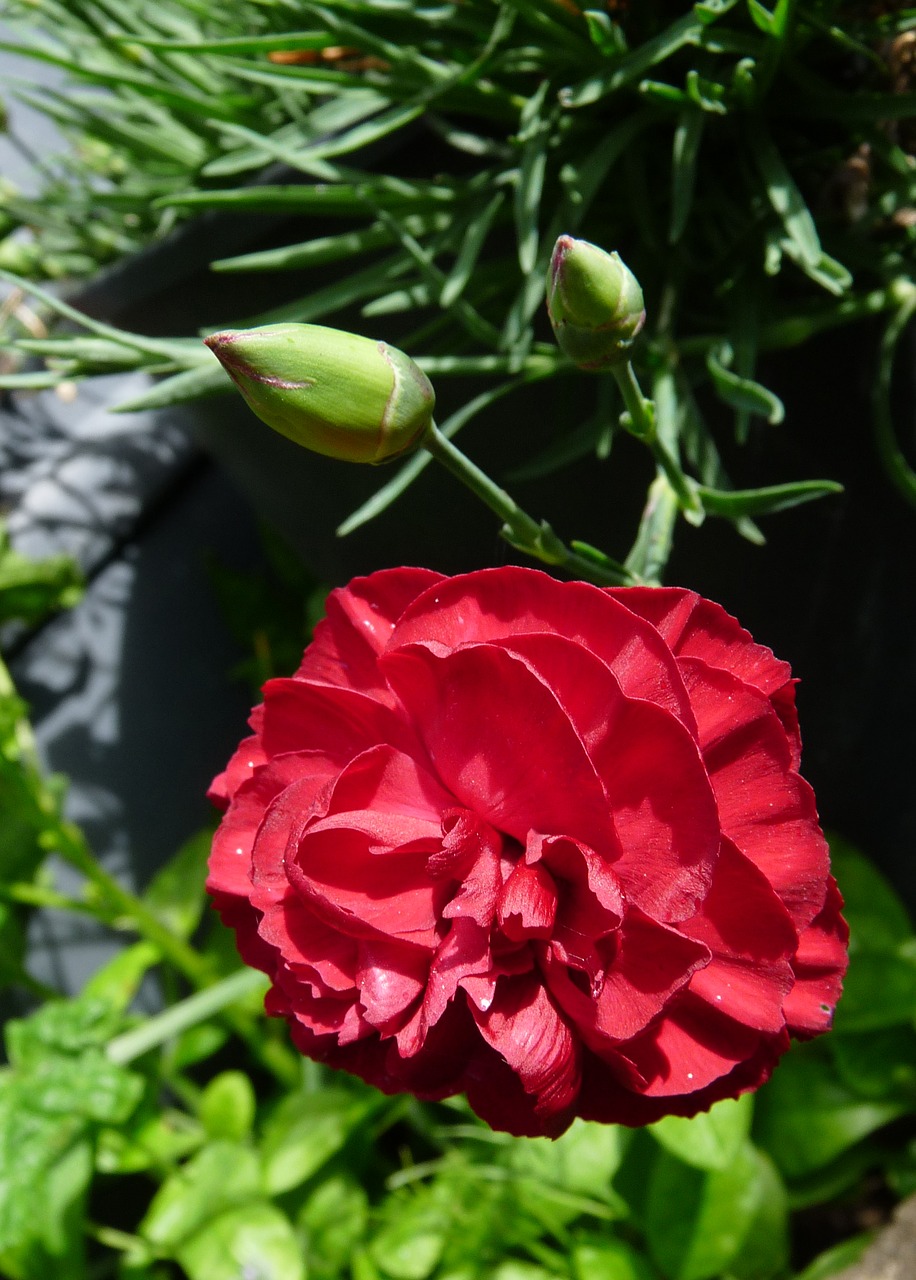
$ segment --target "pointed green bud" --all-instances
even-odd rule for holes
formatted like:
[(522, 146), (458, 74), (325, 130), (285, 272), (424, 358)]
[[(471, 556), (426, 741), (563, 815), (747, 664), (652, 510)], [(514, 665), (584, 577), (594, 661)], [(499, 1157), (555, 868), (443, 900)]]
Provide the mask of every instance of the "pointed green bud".
[(435, 398), (430, 382), (408, 355), (382, 342), (321, 326), (289, 323), (213, 334), (204, 340), (229, 374), (253, 412), (269, 426), (299, 444), (321, 454), (348, 461), (378, 463), (393, 459), (418, 446), (431, 424)]
[(548, 271), (547, 286), (547, 308), (557, 342), (563, 352), (582, 369), (599, 369), (627, 359), (631, 347), (645, 320), (643, 295), (638, 281), (616, 253), (609, 253), (591, 243), (564, 235), (557, 240)]

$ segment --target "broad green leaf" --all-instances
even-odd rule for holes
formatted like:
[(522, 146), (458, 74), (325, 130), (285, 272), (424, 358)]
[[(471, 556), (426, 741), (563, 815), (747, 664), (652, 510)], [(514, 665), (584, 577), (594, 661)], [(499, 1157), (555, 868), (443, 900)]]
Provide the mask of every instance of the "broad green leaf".
[(82, 992), (84, 996), (103, 1001), (119, 1011), (125, 1011), (136, 995), (145, 975), (161, 958), (158, 949), (151, 943), (142, 941), (125, 948), (116, 954), (112, 960), (94, 973), (84, 986)]
[(789, 1260), (789, 1198), (784, 1184), (772, 1161), (762, 1153), (754, 1150), (760, 1174), (760, 1191), (757, 1210), (743, 1239), (739, 1252), (729, 1265), (729, 1274), (737, 1280), (768, 1280), (785, 1274)]
[(549, 1270), (533, 1263), (519, 1260), (510, 1259), (498, 1264), (489, 1274), (486, 1280), (566, 1280), (566, 1271)]
[(352, 1255), (357, 1244), (365, 1239), (369, 1218), (369, 1207), (367, 1193), (354, 1177), (345, 1172), (335, 1176), (325, 1177), (319, 1182), (298, 1215), (297, 1226), (305, 1233), (310, 1264), (314, 1261), (322, 1275), (343, 1268)]
[(82, 596), (82, 576), (77, 566), (69, 557), (57, 556), (36, 561), (20, 554), (12, 548), (4, 525), (0, 520), (0, 623), (18, 619), (33, 624), (54, 610), (71, 607)]
[(208, 1083), (201, 1096), (198, 1105), (198, 1117), (210, 1138), (241, 1142), (250, 1135), (255, 1117), (256, 1099), (253, 1087), (247, 1075), (237, 1070), (228, 1070), (221, 1073)]
[(13, 1020), (7, 1023), (5, 1034), (8, 1054), (14, 1066), (24, 1070), (43, 1064), (53, 1057), (76, 1057), (85, 1051), (98, 1049), (105, 1044), (120, 1026), (121, 1015), (104, 1000), (84, 995), (75, 999), (59, 999), (48, 1002), (27, 1019)]
[(206, 1137), (201, 1125), (185, 1112), (169, 1108), (142, 1113), (125, 1125), (102, 1129), (98, 1139), (95, 1164), (100, 1172), (110, 1174), (129, 1174), (173, 1166), (201, 1147)]
[(889, 882), (865, 856), (846, 841), (831, 833), (829, 838), (832, 867), (845, 901), (844, 914), (850, 926), (850, 948), (852, 952), (862, 948), (871, 951), (892, 951), (913, 936), (914, 928), (904, 904)]
[(770, 1082), (756, 1097), (755, 1138), (789, 1179), (802, 1177), (828, 1164), (868, 1135), (910, 1109), (908, 1104), (898, 1100), (872, 1100), (859, 1097), (836, 1077), (829, 1050), (817, 1042), (797, 1047), (783, 1059)]
[(120, 1124), (125, 1122), (139, 1100), (144, 1086), (141, 1078), (109, 1060), (99, 1050), (87, 1050), (77, 1058), (49, 1057), (32, 1062), (22, 1076), (23, 1095), (28, 1106), (46, 1115), (80, 1119), (88, 1123)]
[(738, 1256), (760, 1210), (770, 1182), (759, 1155), (749, 1142), (745, 1142), (732, 1162), (723, 1169), (705, 1172), (686, 1165), (665, 1151), (652, 1171), (646, 1210), (646, 1233), (650, 1255), (670, 1280), (711, 1280), (727, 1270)]
[(852, 1033), (847, 1031), (831, 1036), (830, 1046), (839, 1074), (845, 1085), (860, 1096), (879, 1098), (887, 1097), (908, 1099), (916, 1106), (916, 1029), (911, 1025), (897, 1025), (886, 1028)]
[(304, 1280), (305, 1272), (302, 1245), (286, 1216), (277, 1207), (262, 1201), (255, 1201), (226, 1211), (210, 1221), (177, 1249), (175, 1256), (192, 1280)]
[(872, 1232), (862, 1232), (830, 1247), (820, 1254), (798, 1275), (797, 1280), (830, 1280), (834, 1277), (839, 1277), (860, 1260), (865, 1250), (874, 1237)]
[(157, 873), (144, 894), (144, 901), (162, 923), (175, 933), (184, 938), (190, 937), (200, 921), (206, 900), (205, 886), (207, 862), (212, 841), (212, 831), (207, 827), (187, 840), (164, 868)]
[(727, 1099), (717, 1103), (709, 1110), (690, 1119), (674, 1116), (667, 1117), (648, 1127), (648, 1131), (667, 1151), (693, 1167), (709, 1170), (726, 1168), (736, 1157), (749, 1133), (753, 1114), (753, 1100), (749, 1093), (735, 1100)]
[(369, 1246), (370, 1255), (381, 1273), (392, 1280), (425, 1280), (434, 1272), (443, 1252), (448, 1224), (448, 1217), (442, 1205), (437, 1202), (433, 1187), (424, 1189), (388, 1202), (390, 1220), (372, 1240)]
[(139, 1234), (158, 1248), (174, 1253), (227, 1210), (252, 1204), (262, 1198), (262, 1182), (259, 1162), (255, 1153), (248, 1148), (232, 1142), (218, 1141), (208, 1145), (165, 1181), (156, 1194), (139, 1228)]
[(617, 1127), (591, 1124), (578, 1120), (557, 1140), (536, 1139), (512, 1145), (510, 1149), (510, 1168), (543, 1184), (552, 1184), (565, 1190), (601, 1201), (618, 1203), (610, 1182), (619, 1167), (622, 1157), (621, 1133)]
[(657, 1273), (647, 1258), (632, 1246), (621, 1240), (609, 1239), (596, 1239), (589, 1242), (578, 1243), (573, 1246), (571, 1261), (574, 1280), (657, 1280)]
[(272, 1195), (281, 1194), (304, 1182), (342, 1148), (346, 1142), (366, 1124), (370, 1115), (382, 1105), (375, 1096), (359, 1096), (344, 1090), (325, 1089), (311, 1094), (295, 1093), (284, 1098), (265, 1125), (262, 1146), (262, 1155), (266, 1190)]
[(835, 1026), (838, 1033), (853, 1032), (871, 1032), (903, 1024), (912, 1024), (916, 1018), (916, 938), (901, 944), (895, 953), (860, 948), (853, 954), (845, 980), (842, 1000), (837, 1008)]

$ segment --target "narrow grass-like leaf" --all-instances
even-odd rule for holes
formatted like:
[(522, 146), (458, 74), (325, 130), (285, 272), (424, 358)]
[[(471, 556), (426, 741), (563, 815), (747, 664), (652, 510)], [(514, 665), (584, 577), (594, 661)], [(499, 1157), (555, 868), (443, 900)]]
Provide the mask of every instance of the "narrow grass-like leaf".
[(809, 278), (835, 296), (840, 296), (852, 286), (853, 278), (847, 267), (822, 251), (816, 261), (812, 262), (803, 255), (795, 241), (783, 240), (780, 245), (784, 251), (804, 272)]
[(460, 297), (476, 266), (479, 256), (496, 217), (504, 201), (504, 193), (499, 191), (479, 214), (469, 222), (456, 259), (439, 296), (440, 307), (447, 309)]
[(94, 85), (106, 85), (117, 91), (128, 87), (140, 94), (154, 98), (171, 108), (206, 119), (214, 118), (231, 120), (256, 104), (250, 96), (224, 94), (217, 100), (201, 97), (173, 87), (163, 81), (132, 72), (125, 66), (119, 65), (116, 70), (108, 71), (92, 62), (84, 63), (60, 56), (34, 46), (18, 45), (0, 40), (0, 52), (14, 53), (19, 56), (28, 57), (59, 68), (79, 79), (88, 81)]
[(183, 370), (153, 385), (145, 392), (111, 408), (111, 412), (126, 413), (157, 410), (195, 401), (231, 390), (231, 384), (220, 366), (195, 367)]
[(676, 244), (684, 233), (692, 207), (696, 176), (697, 159), (705, 122), (703, 111), (694, 106), (689, 108), (682, 113), (674, 133), (672, 159), (672, 178), (671, 209), (668, 240), (671, 245)]
[(521, 118), (518, 141), (521, 146), (521, 155), (515, 187), (514, 207), (519, 263), (523, 274), (527, 275), (534, 267), (538, 242), (538, 214), (546, 169), (547, 147), (549, 139), (550, 117), (542, 114), (545, 99), (550, 83), (545, 78), (524, 107)]
[(410, 260), (398, 253), (301, 298), (240, 321), (237, 327), (252, 327), (265, 324), (292, 321), (303, 323), (313, 322), (368, 298), (376, 297), (411, 268)]
[[(246, 271), (268, 272), (292, 270), (316, 266), (346, 258), (351, 258), (394, 243), (397, 237), (390, 228), (379, 223), (374, 223), (363, 230), (323, 237), (300, 243), (217, 260), (210, 264), (211, 270), (228, 273)], [(404, 223), (414, 235), (424, 235), (431, 231), (442, 230), (451, 225), (449, 215), (438, 215), (431, 218), (407, 218)]]
[(723, 491), (700, 486), (697, 492), (707, 513), (732, 519), (772, 514), (826, 496), (843, 492), (843, 486), (833, 481), (813, 480), (745, 490)]
[(232, 55), (263, 54), (279, 51), (321, 50), (334, 42), (330, 31), (317, 31), (268, 34), (239, 37), (220, 37), (213, 39), (173, 39), (157, 37), (122, 36), (118, 38), (118, 43), (133, 45), (156, 51), (182, 51), (197, 55), (212, 54)]
[(27, 390), (42, 390), (56, 387), (66, 379), (67, 374), (63, 371), (36, 370), (31, 372), (0, 373), (0, 390), (6, 391)]
[(167, 340), (151, 338), (107, 325), (84, 314), (39, 286), (12, 273), (0, 268), (0, 280), (4, 280), (29, 295), (33, 296), (58, 314), (75, 322), (82, 327), (102, 337), (151, 355), (159, 356), (185, 363), (190, 352), (195, 351), (198, 345), (194, 339), (177, 339)]
[(158, 207), (197, 209), (228, 209), (239, 211), (271, 213), (288, 211), (304, 213), (313, 212), (338, 216), (363, 216), (375, 205), (391, 210), (425, 209), (452, 204), (459, 198), (459, 193), (454, 187), (443, 184), (413, 184), (398, 180), (371, 180), (364, 183), (325, 183), (248, 187), (209, 191), (195, 190), (165, 195), (156, 202)]
[(803, 198), (799, 189), (762, 121), (748, 119), (747, 130), (750, 154), (760, 173), (769, 202), (781, 220), (787, 236), (795, 248), (802, 262), (813, 268), (819, 263), (823, 252), (814, 219)]
[[(420, 271), (431, 297), (439, 297), (447, 279), (443, 271), (436, 265), (433, 253), (423, 248), (412, 234), (408, 232), (401, 221), (394, 220), (386, 211), (379, 209), (378, 213), (385, 224), (391, 226), (401, 243)], [(452, 307), (453, 314), (469, 334), (486, 345), (496, 347), (499, 341), (498, 331), (462, 296), (456, 300)]]
[(588, 79), (560, 90), (560, 102), (564, 107), (577, 108), (587, 106), (643, 78), (647, 72), (686, 45), (697, 43), (702, 36), (703, 26), (691, 10), (678, 19), (668, 28), (620, 59), (611, 71)]
[(761, 384), (749, 378), (740, 376), (731, 370), (715, 349), (711, 348), (707, 354), (707, 368), (716, 391), (721, 399), (735, 409), (764, 418), (770, 423), (775, 425), (783, 421), (785, 414), (784, 406), (780, 398)]

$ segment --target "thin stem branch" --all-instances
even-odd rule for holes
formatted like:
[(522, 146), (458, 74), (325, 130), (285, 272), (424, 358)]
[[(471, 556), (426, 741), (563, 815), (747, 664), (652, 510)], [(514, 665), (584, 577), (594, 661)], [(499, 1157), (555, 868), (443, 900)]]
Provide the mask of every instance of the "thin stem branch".
[(136, 1027), (112, 1039), (106, 1047), (109, 1060), (122, 1065), (129, 1063), (217, 1014), (228, 1010), (230, 1006), (250, 994), (266, 988), (265, 976), (257, 970), (242, 969), (206, 989), (188, 997), (159, 1014), (145, 1020)]
[(591, 559), (563, 543), (546, 522), (537, 522), (522, 509), (509, 494), (498, 485), (441, 432), (434, 423), (422, 442), (428, 452), (492, 510), (502, 521), (501, 535), (514, 547), (548, 564), (600, 585), (631, 585), (635, 580), (634, 575), (622, 565), (605, 557)]
[(651, 451), (658, 467), (666, 477), (686, 518), (692, 523), (699, 523), (703, 517), (703, 509), (695, 487), (683, 471), (677, 457), (658, 434), (654, 403), (643, 395), (631, 363), (627, 361), (622, 364), (613, 366), (612, 370), (624, 400), (626, 411), (621, 417), (621, 424), (637, 438), (643, 441)]

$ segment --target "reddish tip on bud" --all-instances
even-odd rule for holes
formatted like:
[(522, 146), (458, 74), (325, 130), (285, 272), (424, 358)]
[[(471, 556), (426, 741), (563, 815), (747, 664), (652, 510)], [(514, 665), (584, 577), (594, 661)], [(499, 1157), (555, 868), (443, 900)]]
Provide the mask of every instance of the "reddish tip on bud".
[(547, 276), (547, 308), (557, 342), (563, 352), (581, 368), (591, 370), (607, 367), (628, 358), (629, 351), (645, 320), (643, 295), (638, 281), (616, 252), (610, 253), (588, 242), (563, 235), (556, 242)]

